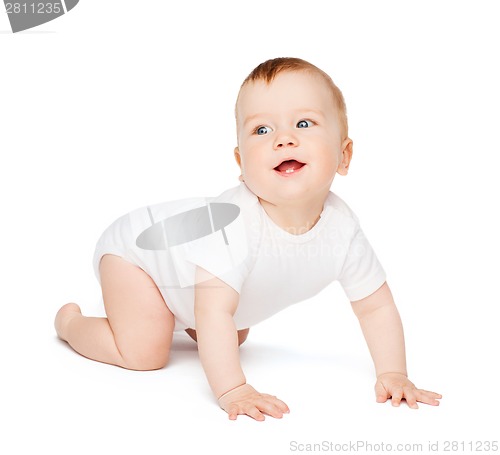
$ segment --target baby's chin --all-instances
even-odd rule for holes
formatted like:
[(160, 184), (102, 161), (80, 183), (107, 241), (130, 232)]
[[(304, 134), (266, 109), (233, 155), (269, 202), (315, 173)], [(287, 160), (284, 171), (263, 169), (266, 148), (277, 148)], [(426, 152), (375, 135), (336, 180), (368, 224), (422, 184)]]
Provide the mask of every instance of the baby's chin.
[(302, 208), (306, 205), (313, 204), (311, 205), (323, 204), (327, 197), (328, 191), (324, 191), (298, 190), (290, 190), (277, 191), (258, 193), (253, 192), (257, 197), (261, 205), (270, 204), (277, 207), (281, 206)]
[(319, 180), (311, 181), (306, 175), (293, 177), (289, 179), (286, 177), (280, 177), (276, 182), (272, 179), (255, 178), (255, 176), (246, 174), (243, 182), (247, 187), (258, 199), (261, 204), (266, 203), (277, 206), (281, 205), (303, 207), (305, 203), (315, 204), (324, 202), (328, 194), (334, 177), (325, 175)]

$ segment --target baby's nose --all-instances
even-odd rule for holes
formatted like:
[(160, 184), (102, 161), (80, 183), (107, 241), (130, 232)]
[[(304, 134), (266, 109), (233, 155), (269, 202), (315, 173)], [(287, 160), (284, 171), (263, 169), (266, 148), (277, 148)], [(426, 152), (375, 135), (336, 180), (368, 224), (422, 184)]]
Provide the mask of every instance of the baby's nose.
[(274, 144), (274, 148), (276, 149), (280, 149), (286, 147), (294, 147), (298, 145), (298, 142), (296, 138), (291, 134), (282, 134), (278, 136), (277, 137)]

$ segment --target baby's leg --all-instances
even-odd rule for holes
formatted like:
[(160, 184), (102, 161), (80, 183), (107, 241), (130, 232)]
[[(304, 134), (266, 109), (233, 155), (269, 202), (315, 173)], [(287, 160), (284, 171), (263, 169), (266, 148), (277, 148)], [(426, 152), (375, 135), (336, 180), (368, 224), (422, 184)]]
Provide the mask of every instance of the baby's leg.
[(155, 283), (143, 270), (117, 256), (106, 254), (102, 259), (100, 265), (100, 275), (104, 302), (107, 318), (84, 317), (76, 304), (67, 304), (60, 309), (56, 317), (55, 326), (59, 337), (67, 342), (78, 352), (84, 356), (102, 362), (116, 365), (133, 370), (149, 370), (163, 368), (168, 360), (175, 322), (174, 316), (166, 305)]

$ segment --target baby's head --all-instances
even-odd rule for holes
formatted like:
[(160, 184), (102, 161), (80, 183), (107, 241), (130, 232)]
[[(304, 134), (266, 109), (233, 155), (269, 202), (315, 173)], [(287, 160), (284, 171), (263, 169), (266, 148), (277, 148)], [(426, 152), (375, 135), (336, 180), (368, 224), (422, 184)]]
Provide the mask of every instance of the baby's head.
[(242, 89), (248, 84), (259, 81), (270, 85), (277, 76), (281, 73), (303, 72), (317, 77), (324, 82), (331, 93), (333, 104), (337, 110), (343, 139), (347, 138), (348, 134), (348, 126), (346, 106), (342, 92), (335, 84), (329, 75), (314, 65), (304, 60), (297, 58), (274, 58), (266, 61), (258, 65), (246, 78), (241, 85), (236, 104), (236, 118), (238, 118), (238, 105)]
[(242, 171), (241, 179), (260, 199), (275, 204), (319, 198), (326, 198), (335, 174), (346, 175), (352, 153), (352, 142), (348, 137), (347, 115), (343, 95), (327, 74), (309, 62), (295, 58), (277, 58), (265, 62), (256, 67), (242, 83), (236, 104), (236, 115), (238, 146), (235, 150), (235, 158)]

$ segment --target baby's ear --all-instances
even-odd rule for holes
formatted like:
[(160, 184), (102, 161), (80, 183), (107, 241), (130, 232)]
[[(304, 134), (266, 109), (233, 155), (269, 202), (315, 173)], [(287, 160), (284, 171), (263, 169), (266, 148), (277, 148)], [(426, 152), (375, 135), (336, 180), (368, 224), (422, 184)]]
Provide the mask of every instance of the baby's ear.
[[(242, 171), (241, 160), (241, 155), (238, 147), (235, 147), (234, 152), (235, 159), (239, 167), (241, 172), (244, 172)], [(243, 173), (241, 173), (239, 177), (239, 181), (241, 182), (245, 182), (244, 181)]]
[(340, 175), (344, 175), (344, 176), (348, 174), (349, 166), (352, 158), (353, 150), (353, 142), (350, 138), (346, 138), (342, 144), (341, 149), (341, 157), (337, 171)]
[(237, 163), (241, 170), (241, 155), (238, 147), (235, 147), (234, 152), (235, 159)]

